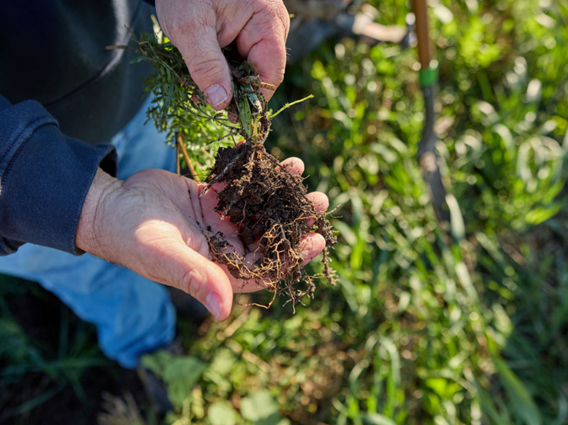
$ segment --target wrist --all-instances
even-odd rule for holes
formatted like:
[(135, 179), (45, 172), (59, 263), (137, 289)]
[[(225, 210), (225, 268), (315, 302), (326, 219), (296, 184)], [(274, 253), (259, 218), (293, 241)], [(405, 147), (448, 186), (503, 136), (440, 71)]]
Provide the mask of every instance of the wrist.
[(111, 176), (99, 168), (97, 171), (87, 195), (81, 211), (75, 241), (77, 248), (100, 257), (105, 257), (100, 249), (101, 241), (104, 237), (104, 224), (108, 217), (104, 217), (106, 209), (105, 205), (116, 191), (122, 187), (123, 182)]

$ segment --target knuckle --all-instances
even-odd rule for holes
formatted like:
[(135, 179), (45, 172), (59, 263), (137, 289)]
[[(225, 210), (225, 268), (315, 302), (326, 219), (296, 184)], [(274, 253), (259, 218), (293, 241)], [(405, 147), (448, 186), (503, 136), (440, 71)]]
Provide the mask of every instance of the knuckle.
[(139, 171), (136, 173), (136, 177), (140, 179), (144, 179), (149, 178), (154, 175), (157, 174), (154, 169), (146, 169)]
[(262, 4), (261, 10), (275, 23), (279, 23), (284, 30), (286, 34), (289, 28), (290, 22), (289, 14), (282, 0), (265, 0)]
[(201, 299), (200, 296), (203, 292), (202, 277), (201, 273), (194, 268), (191, 270), (183, 274), (179, 282), (179, 289), (193, 296), (198, 299)]
[(285, 69), (284, 67), (280, 67), (282, 68), (278, 69), (275, 77), (276, 81), (276, 85), (280, 85), (283, 82), (285, 73)]
[(202, 78), (207, 77), (207, 80), (214, 81), (222, 76), (224, 68), (224, 64), (217, 57), (207, 53), (203, 53), (193, 56), (189, 61), (188, 68), (191, 75), (195, 78)]
[(192, 249), (207, 259), (209, 256), (209, 245), (205, 237), (201, 234), (197, 237), (192, 237), (187, 241), (187, 245)]
[(286, 32), (288, 31), (290, 24), (290, 19), (289, 14), (283, 2), (281, 1), (272, 1), (269, 3), (272, 13), (274, 13), (280, 21)]
[(269, 73), (266, 73), (266, 77), (261, 77), (261, 79), (265, 80), (269, 83), (274, 85), (277, 87), (283, 82), (285, 73), (285, 65), (283, 65), (272, 68)]
[(287, 35), (290, 27), (290, 15), (286, 8), (285, 8), (283, 4), (283, 8), (280, 11), (279, 16), (284, 26), (286, 35)]
[(277, 43), (273, 46), (274, 56), (276, 60), (274, 65), (277, 69), (278, 74), (283, 76), (285, 71), (287, 52), (284, 39), (283, 41)]

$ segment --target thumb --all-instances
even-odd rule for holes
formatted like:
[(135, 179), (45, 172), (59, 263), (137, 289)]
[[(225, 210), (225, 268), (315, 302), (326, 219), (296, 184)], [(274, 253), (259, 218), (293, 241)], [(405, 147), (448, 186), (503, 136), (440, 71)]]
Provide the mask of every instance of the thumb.
[(198, 31), (191, 31), (198, 36), (187, 38), (177, 46), (182, 54), (192, 78), (200, 89), (207, 97), (207, 101), (214, 109), (219, 110), (226, 108), (229, 104), (233, 95), (229, 67), (219, 45), (214, 27), (204, 26)]
[(189, 247), (181, 240), (168, 248), (168, 259), (163, 259), (166, 270), (167, 283), (191, 295), (203, 304), (217, 320), (223, 320), (227, 318), (231, 310), (233, 293), (231, 284), (227, 276), (220, 267)]

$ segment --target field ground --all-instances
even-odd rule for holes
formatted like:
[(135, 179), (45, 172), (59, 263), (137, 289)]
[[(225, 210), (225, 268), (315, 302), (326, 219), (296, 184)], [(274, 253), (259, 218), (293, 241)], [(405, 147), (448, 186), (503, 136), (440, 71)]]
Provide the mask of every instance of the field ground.
[[(269, 311), (245, 304), (270, 302), (271, 295), (237, 296), (233, 315), (224, 323), (179, 321), (187, 356), (173, 361), (163, 352), (144, 360), (167, 380), (176, 410), (164, 419), (164, 423), (227, 424), (235, 423), (274, 424), (568, 424), (568, 225), (565, 157), (568, 141), (568, 4), (552, 0), (442, 0), (431, 7), (441, 79), (436, 127), (444, 179), (449, 189), (451, 220), (450, 238), (437, 225), (415, 156), (423, 118), (423, 105), (415, 69), (415, 52), (387, 44), (371, 48), (350, 40), (333, 40), (288, 70), (285, 83), (272, 102), (274, 108), (313, 92), (315, 99), (285, 112), (274, 122), (275, 132), (267, 144), (278, 157), (297, 156), (305, 160), (308, 187), (329, 193), (332, 207), (342, 205), (332, 220), (341, 238), (332, 258), (340, 282), (334, 287), (322, 282), (313, 298), (294, 313), (278, 299)], [(95, 423), (103, 390), (116, 397), (134, 397), (121, 416), (116, 404), (105, 424), (157, 423), (134, 375), (105, 360), (96, 344), (95, 330), (34, 284), (3, 278), (0, 282), (0, 423)], [(403, 0), (386, 0), (378, 3), (381, 23), (403, 23), (408, 7)]]

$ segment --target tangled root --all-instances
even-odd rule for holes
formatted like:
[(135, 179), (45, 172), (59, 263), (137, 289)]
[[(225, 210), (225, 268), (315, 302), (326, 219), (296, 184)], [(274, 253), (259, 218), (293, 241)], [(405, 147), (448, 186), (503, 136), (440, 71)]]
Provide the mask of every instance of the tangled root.
[[(209, 236), (209, 244), (213, 257), (218, 263), (225, 264), (235, 278), (253, 280), (270, 291), (288, 296), (294, 307), (306, 295), (312, 298), (316, 287), (315, 278), (327, 278), (334, 283), (336, 278), (329, 264), (329, 248), (337, 242), (330, 223), (326, 218), (327, 213), (316, 210), (300, 177), (295, 175), (268, 153), (262, 144), (243, 143), (235, 148), (223, 148), (218, 151), (215, 165), (208, 179), (209, 184), (222, 182), (227, 185), (219, 192), (216, 211), (238, 227), (240, 237), (245, 247), (253, 247), (253, 262), (247, 261), (245, 257), (234, 251), (222, 233)], [(308, 233), (319, 233), (324, 237), (326, 244), (323, 255), (324, 272), (311, 276), (306, 274), (303, 264), (304, 258), (301, 249), (301, 241)]]

